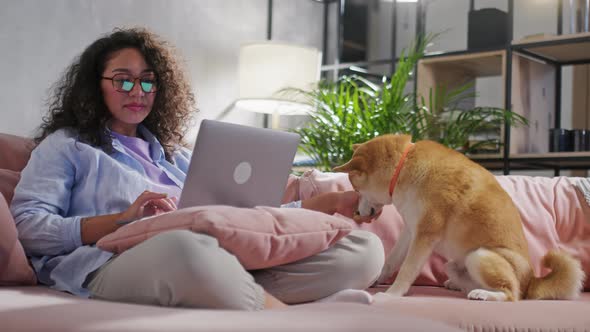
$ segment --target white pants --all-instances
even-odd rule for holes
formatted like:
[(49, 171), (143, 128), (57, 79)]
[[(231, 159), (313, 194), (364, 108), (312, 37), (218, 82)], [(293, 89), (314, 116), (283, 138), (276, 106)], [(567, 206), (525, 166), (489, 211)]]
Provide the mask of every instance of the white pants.
[(330, 248), (318, 254), (296, 262), (262, 270), (246, 271), (234, 256), (219, 246), (215, 238), (207, 235), (181, 230), (176, 230), (159, 234), (114, 258), (88, 276), (86, 284), (93, 298), (113, 301), (183, 307), (252, 310), (261, 310), (264, 306), (264, 290), (286, 303), (291, 304), (307, 302), (323, 298), (343, 289), (363, 289), (369, 287), (378, 277), (384, 264), (384, 250), (380, 239), (374, 234), (364, 231), (353, 231)]

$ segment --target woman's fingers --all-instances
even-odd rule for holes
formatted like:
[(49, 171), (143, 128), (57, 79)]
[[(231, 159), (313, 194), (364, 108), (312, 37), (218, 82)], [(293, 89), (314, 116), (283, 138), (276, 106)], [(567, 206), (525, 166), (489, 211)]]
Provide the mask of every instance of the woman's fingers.
[(134, 204), (138, 204), (140, 206), (144, 206), (152, 200), (158, 199), (162, 199), (167, 197), (167, 194), (163, 193), (159, 193), (148, 191), (144, 191), (136, 200)]
[(168, 197), (164, 199), (169, 203), (171, 207), (175, 210), (177, 209), (177, 206), (175, 197)]
[(176, 206), (175, 205), (170, 199), (162, 198), (160, 199), (156, 199), (149, 201), (149, 205), (153, 206), (157, 209), (163, 210), (161, 211), (163, 212), (167, 212), (176, 210)]

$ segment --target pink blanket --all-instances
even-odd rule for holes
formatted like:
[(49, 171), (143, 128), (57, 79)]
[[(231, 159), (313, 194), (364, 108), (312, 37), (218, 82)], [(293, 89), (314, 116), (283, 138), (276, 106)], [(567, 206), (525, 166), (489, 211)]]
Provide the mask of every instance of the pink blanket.
[[(545, 273), (541, 267), (541, 258), (551, 249), (557, 248), (565, 250), (581, 261), (586, 274), (590, 276), (590, 207), (575, 186), (575, 178), (560, 177), (552, 178), (520, 176), (498, 176), (497, 180), (513, 199), (522, 217), (525, 235), (528, 242), (531, 259), (537, 274)], [(291, 176), (284, 201), (306, 199), (319, 193), (337, 190), (352, 190), (347, 175), (343, 173), (325, 173), (312, 169), (299, 178)], [(403, 227), (403, 220), (394, 206), (387, 206), (380, 217), (371, 224), (356, 225), (355, 227), (373, 232), (382, 239), (386, 253), (392, 249)], [(442, 285), (447, 278), (444, 269), (445, 260), (437, 255), (433, 255), (425, 266), (416, 282), (419, 285)], [(586, 279), (585, 290), (590, 289), (590, 281)]]

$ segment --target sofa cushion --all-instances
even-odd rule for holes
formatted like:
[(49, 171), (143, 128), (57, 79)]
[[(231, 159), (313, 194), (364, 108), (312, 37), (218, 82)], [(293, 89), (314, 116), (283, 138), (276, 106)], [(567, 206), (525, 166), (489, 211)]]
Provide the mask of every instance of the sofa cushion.
[(30, 154), (35, 145), (32, 139), (8, 134), (0, 133), (0, 169), (7, 169), (20, 172), (26, 164), (30, 156)]
[(0, 194), (0, 285), (4, 286), (9, 285), (32, 285), (36, 283), (36, 277), (25, 255), (23, 248), (18, 240), (18, 233), (7, 203), (4, 197)]
[(579, 299), (575, 300), (552, 301), (546, 300), (528, 300), (513, 302), (480, 301), (468, 300), (462, 292), (453, 291), (440, 287), (434, 287), (412, 286), (406, 297), (392, 297), (385, 293), (386, 287), (370, 289), (370, 293), (375, 293), (373, 307), (385, 309), (389, 311), (414, 317), (419, 317), (448, 324), (466, 331), (491, 332), (529, 332), (582, 331), (587, 332), (590, 325), (590, 293), (583, 293)]
[(176, 229), (185, 229), (208, 234), (217, 238), (220, 246), (236, 256), (245, 269), (259, 269), (289, 263), (318, 253), (328, 248), (351, 231), (353, 222), (347, 219), (305, 209), (260, 207), (250, 209), (225, 206), (203, 206), (189, 208), (142, 219), (125, 226), (99, 240), (97, 244), (99, 248), (116, 253), (122, 252), (159, 233)]
[(15, 171), (6, 169), (0, 169), (0, 193), (5, 199), (9, 205), (11, 201), (14, 193), (14, 190), (20, 178), (20, 172)]
[(212, 332), (233, 332), (237, 331), (262, 332), (269, 331), (292, 332), (357, 332), (361, 331), (380, 332), (415, 332), (434, 331), (439, 332), (464, 331), (456, 327), (451, 327), (445, 324), (405, 314), (400, 314), (390, 309), (355, 303), (311, 303), (270, 310), (250, 311), (211, 309), (194, 309), (165, 307), (112, 302), (76, 297), (44, 287), (0, 287), (0, 330), (25, 332), (52, 331), (152, 332)]

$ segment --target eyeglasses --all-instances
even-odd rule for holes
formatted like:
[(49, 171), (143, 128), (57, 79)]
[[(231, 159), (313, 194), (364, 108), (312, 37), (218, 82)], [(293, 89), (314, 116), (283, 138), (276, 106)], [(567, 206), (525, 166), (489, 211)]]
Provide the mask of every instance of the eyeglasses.
[(112, 84), (116, 91), (121, 92), (127, 93), (131, 91), (134, 87), (137, 80), (139, 80), (141, 89), (145, 93), (153, 93), (157, 91), (157, 82), (156, 78), (152, 75), (145, 76), (139, 77), (133, 77), (128, 74), (117, 74), (111, 77), (101, 77), (102, 79), (111, 80)]

